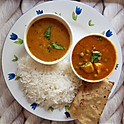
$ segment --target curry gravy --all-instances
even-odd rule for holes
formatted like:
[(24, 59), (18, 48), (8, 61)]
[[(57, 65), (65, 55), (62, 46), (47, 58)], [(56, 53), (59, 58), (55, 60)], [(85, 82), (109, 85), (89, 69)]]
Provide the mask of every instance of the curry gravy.
[[(74, 68), (78, 75), (82, 76), (84, 78), (90, 80), (98, 80), (103, 78), (107, 76), (111, 73), (115, 66), (117, 58), (116, 53), (116, 52), (115, 48), (111, 42), (106, 39), (106, 38), (95, 35), (91, 35), (84, 38), (79, 41), (74, 48), (72, 55), (72, 63)], [(93, 59), (95, 60), (92, 60), (93, 52), (96, 53), (98, 53), (98, 56), (95, 56)], [(94, 59), (95, 57), (97, 58), (96, 60)]]
[[(34, 56), (43, 61), (49, 62), (54, 61), (58, 59), (59, 59), (64, 56), (68, 49), (70, 44), (70, 38), (69, 33), (65, 26), (59, 21), (55, 19), (49, 18), (43, 18), (33, 23), (29, 29), (27, 35), (27, 44), (29, 48), (29, 49)], [(57, 44), (63, 46), (64, 49), (56, 49), (51, 47), (49, 50), (49, 46), (51, 45), (51, 42), (53, 42)], [(47, 30), (49, 26), (51, 26), (50, 33), (50, 39), (48, 40), (44, 35), (45, 31)]]

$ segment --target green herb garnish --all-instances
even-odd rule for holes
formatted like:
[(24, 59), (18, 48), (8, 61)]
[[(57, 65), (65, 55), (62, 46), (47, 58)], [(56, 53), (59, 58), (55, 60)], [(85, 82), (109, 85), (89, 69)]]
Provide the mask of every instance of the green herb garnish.
[(92, 54), (91, 58), (91, 62), (94, 63), (99, 62), (97, 61), (101, 60), (101, 56), (102, 54), (98, 51), (93, 51)]
[(49, 39), (50, 41), (50, 34), (51, 26), (49, 26), (46, 31), (45, 30), (44, 37), (46, 37), (48, 41)]
[(88, 62), (86, 62), (86, 63), (81, 66), (84, 67), (90, 63)]
[(102, 41), (102, 37), (98, 37), (97, 39), (98, 41)]
[(88, 26), (93, 26), (95, 25), (91, 23), (92, 21), (93, 20), (89, 20), (88, 24), (90, 25)]
[(81, 78), (85, 78), (81, 75), (80, 76)]
[(56, 44), (56, 43), (52, 41), (51, 44), (48, 45), (48, 50), (50, 51), (52, 49), (64, 50), (65, 49), (62, 45)]
[(51, 106), (47, 109), (50, 110), (53, 112), (54, 108)]
[(65, 49), (63, 46), (59, 45), (52, 41), (52, 44), (50, 44), (54, 47), (52, 48), (59, 49)]

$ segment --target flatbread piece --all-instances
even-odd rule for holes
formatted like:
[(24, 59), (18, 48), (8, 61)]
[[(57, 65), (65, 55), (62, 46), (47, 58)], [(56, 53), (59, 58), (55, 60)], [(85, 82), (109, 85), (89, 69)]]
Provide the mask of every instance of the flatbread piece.
[(98, 121), (101, 115), (106, 104), (107, 100), (112, 88), (114, 83), (109, 81), (110, 80), (104, 79), (106, 80), (96, 83), (91, 83), (85, 82), (83, 81), (78, 93), (77, 94), (69, 109), (69, 113), (75, 118), (76, 118), (83, 124), (97, 124)]

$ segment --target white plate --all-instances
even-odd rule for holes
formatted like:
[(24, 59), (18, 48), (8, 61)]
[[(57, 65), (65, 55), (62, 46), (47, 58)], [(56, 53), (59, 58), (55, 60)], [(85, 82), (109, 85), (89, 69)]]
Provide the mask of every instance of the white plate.
[[(59, 110), (54, 110), (53, 112), (47, 111), (46, 112), (43, 108), (37, 107), (34, 111), (31, 107), (24, 96), (22, 91), (19, 89), (18, 82), (15, 78), (10, 80), (8, 74), (12, 73), (16, 75), (16, 63), (11, 60), (14, 59), (14, 55), (15, 55), (19, 58), (26, 54), (23, 44), (15, 44), (14, 42), (18, 40), (14, 40), (10, 39), (12, 33), (14, 33), (19, 37), (17, 38), (23, 39), (24, 34), (24, 30), (27, 23), (32, 17), (37, 16), (38, 9), (41, 14), (43, 9), (43, 13), (48, 13), (48, 12), (60, 14), (63, 17), (69, 22), (73, 30), (74, 42), (75, 43), (82, 37), (87, 34), (94, 33), (100, 33), (105, 32), (104, 36), (109, 29), (111, 32), (108, 33), (107, 36), (110, 36), (109, 38), (112, 40), (117, 49), (118, 60), (117, 61), (117, 65), (114, 71), (108, 78), (114, 82), (115, 82), (114, 86), (110, 95), (110, 97), (113, 93), (115, 89), (118, 84), (118, 81), (120, 76), (122, 65), (122, 56), (121, 49), (117, 36), (115, 32), (108, 21), (99, 13), (94, 9), (84, 4), (79, 2), (65, 1), (58, 1), (52, 2), (54, 1), (50, 2), (47, 2), (40, 4), (28, 11), (17, 20), (10, 30), (5, 40), (2, 53), (2, 65), (3, 73), (5, 80), (6, 83), (10, 91), (16, 100), (26, 109), (32, 113), (40, 117), (47, 119), (59, 121), (69, 121), (73, 119), (74, 118), (66, 118), (65, 113), (64, 115), (65, 110), (64, 107), (61, 111)], [(73, 19), (72, 15), (75, 15), (76, 18), (76, 7), (80, 8), (78, 12), (78, 14), (76, 20)], [(89, 20), (91, 20), (91, 24), (95, 24), (90, 26), (89, 25)], [(80, 14), (80, 9), (82, 9), (82, 10)], [(111, 34), (112, 31), (112, 35), (111, 37)], [(15, 75), (10, 75), (13, 76)]]

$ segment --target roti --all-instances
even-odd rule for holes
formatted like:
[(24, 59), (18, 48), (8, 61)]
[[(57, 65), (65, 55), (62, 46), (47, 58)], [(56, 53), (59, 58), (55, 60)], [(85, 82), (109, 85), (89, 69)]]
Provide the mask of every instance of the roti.
[(97, 124), (98, 121), (102, 113), (108, 99), (108, 97), (110, 93), (114, 83), (106, 79), (105, 80), (97, 83), (91, 83), (85, 82), (83, 81), (78, 93), (76, 96), (69, 109), (69, 113), (70, 113), (72, 117), (76, 118), (83, 124)]

